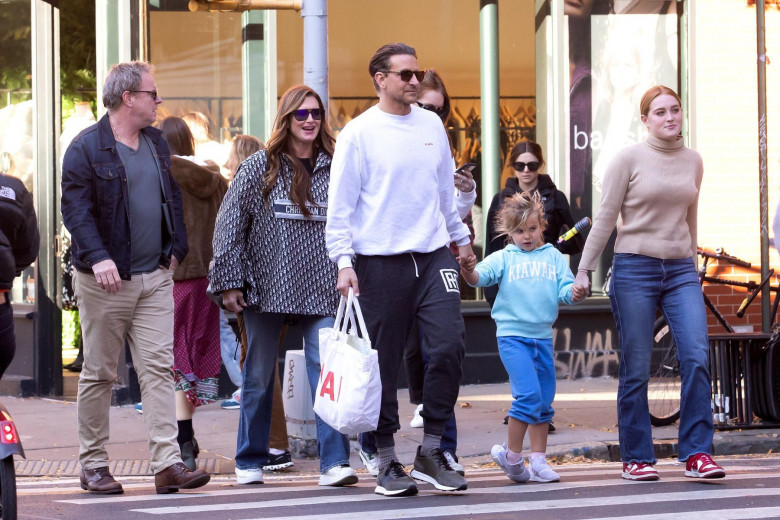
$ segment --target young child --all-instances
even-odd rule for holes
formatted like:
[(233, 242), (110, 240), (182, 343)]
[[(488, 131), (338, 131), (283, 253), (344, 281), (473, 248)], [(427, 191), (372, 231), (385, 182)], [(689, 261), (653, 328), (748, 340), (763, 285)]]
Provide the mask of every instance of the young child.
[[(565, 257), (551, 245), (543, 243), (543, 234), (546, 224), (543, 204), (537, 192), (532, 195), (524, 192), (507, 199), (497, 218), (497, 229), (512, 241), (507, 247), (490, 255), (477, 265), (463, 261), (461, 272), (468, 285), (479, 287), (500, 285), (491, 316), (496, 322), (499, 354), (509, 375), (513, 401), (509, 414), (507, 444), (494, 446), (491, 451), (492, 458), (514, 482), (556, 482), (561, 478), (547, 464), (545, 456), (549, 423), (552, 419), (556, 380), (553, 357), (552, 326), (558, 315), (558, 301), (569, 304), (583, 300), (586, 293), (580, 288), (573, 288), (574, 278)], [(526, 430), (529, 434), (531, 449), (528, 469), (524, 462), (522, 450)]]

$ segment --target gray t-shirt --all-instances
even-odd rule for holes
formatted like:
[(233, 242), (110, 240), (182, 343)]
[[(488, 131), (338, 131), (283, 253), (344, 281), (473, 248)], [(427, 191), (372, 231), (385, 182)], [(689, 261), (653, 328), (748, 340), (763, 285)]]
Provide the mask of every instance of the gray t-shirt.
[(124, 165), (128, 181), (128, 189), (129, 199), (128, 206), (130, 229), (131, 253), (131, 274), (139, 274), (151, 272), (159, 267), (162, 248), (162, 191), (159, 170), (151, 149), (145, 138), (140, 135), (138, 151), (133, 149), (117, 141), (117, 150)]

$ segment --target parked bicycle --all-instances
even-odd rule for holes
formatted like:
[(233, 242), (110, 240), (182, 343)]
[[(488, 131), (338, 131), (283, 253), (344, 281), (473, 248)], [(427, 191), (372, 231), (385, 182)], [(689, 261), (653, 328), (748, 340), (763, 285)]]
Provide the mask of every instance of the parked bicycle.
[[(679, 360), (677, 354), (677, 348), (665, 317), (661, 316), (654, 324), (654, 352), (661, 352), (660, 357), (652, 366), (648, 394), (651, 424), (655, 426), (663, 426), (671, 424), (679, 419), (681, 385)], [(774, 270), (770, 270), (760, 283), (753, 281), (745, 282), (706, 275), (710, 260), (715, 260), (750, 269), (750, 263), (725, 253), (721, 247), (712, 252), (698, 248), (697, 252), (702, 259), (699, 275), (700, 284), (707, 283), (741, 287), (749, 292), (739, 307), (736, 316), (741, 319), (750, 305), (774, 275)], [(704, 303), (727, 333), (735, 333), (734, 329), (708, 296), (703, 293)], [(780, 287), (770, 286), (770, 291), (776, 293), (771, 314), (774, 320), (780, 298)]]

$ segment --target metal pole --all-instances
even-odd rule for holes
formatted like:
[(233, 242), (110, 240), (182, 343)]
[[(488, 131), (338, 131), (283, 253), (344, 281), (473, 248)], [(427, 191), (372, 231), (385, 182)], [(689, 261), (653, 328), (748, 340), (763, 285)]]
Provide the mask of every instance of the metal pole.
[[(764, 0), (756, 0), (757, 37), (758, 118), (759, 158), (760, 230), (761, 266), (761, 278), (766, 277), (769, 268), (768, 207), (767, 181), (768, 177), (767, 164), (767, 118), (766, 95), (766, 55), (765, 32), (765, 17)], [(770, 310), (770, 291), (768, 285), (763, 288), (761, 295), (762, 305), (762, 331), (766, 333), (770, 332), (771, 321)]]
[(480, 0), (480, 75), (481, 97), (481, 138), (482, 202), (483, 214), (486, 215), (494, 194), (498, 192), (502, 166), (500, 162), (499, 77), (498, 20), (498, 0)]
[(327, 0), (304, 0), (301, 11), (301, 17), (303, 18), (304, 36), (304, 84), (312, 88), (321, 98), (327, 114), (328, 106), (328, 50), (327, 15)]

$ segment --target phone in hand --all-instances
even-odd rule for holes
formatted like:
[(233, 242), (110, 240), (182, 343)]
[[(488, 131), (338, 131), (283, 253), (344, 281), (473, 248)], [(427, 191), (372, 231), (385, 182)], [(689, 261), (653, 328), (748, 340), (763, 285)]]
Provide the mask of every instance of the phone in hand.
[(464, 170), (468, 170), (470, 171), (474, 169), (477, 165), (478, 164), (469, 162), (462, 165), (456, 169), (455, 174), (463, 172)]

